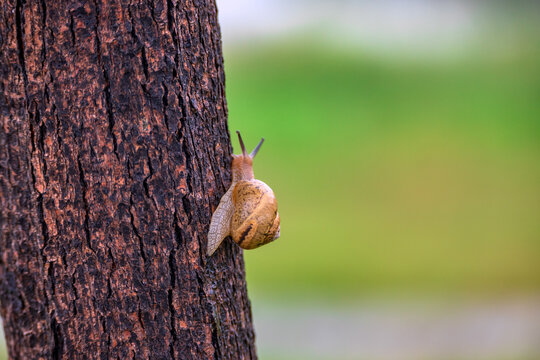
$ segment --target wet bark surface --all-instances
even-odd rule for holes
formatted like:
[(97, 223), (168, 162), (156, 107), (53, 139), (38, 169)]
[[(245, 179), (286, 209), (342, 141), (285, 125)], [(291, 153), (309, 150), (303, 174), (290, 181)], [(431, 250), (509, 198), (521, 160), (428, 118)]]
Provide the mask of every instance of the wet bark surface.
[(206, 259), (206, 236), (211, 215), (230, 182), (230, 143), (227, 127), (223, 64), (216, 5), (213, 0), (83, 1), (0, 1), (0, 305), (10, 357), (14, 359), (130, 359), (256, 359), (252, 324), (241, 250), (228, 239), (211, 258)]

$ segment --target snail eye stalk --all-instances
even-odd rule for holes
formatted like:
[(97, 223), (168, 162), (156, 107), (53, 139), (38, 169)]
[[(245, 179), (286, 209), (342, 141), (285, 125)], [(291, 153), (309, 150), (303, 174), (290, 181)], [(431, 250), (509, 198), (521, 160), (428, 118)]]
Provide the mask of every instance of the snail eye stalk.
[(240, 145), (241, 147), (242, 153), (245, 157), (247, 155), (244, 143), (241, 136), (239, 131), (237, 130), (236, 132), (238, 136)]
[(251, 153), (250, 156), (252, 158), (254, 158), (258, 152), (264, 141), (264, 138), (262, 138), (258, 145), (255, 148)]

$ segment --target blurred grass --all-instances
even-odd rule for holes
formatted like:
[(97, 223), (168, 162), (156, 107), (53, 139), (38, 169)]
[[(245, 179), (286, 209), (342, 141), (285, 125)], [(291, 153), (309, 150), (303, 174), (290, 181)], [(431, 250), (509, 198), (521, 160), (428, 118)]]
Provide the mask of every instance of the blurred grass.
[[(249, 287), (252, 296), (301, 297), (311, 293), (337, 298), (393, 291), (442, 295), (461, 293), (473, 294), (536, 293), (540, 283), (540, 148), (540, 47), (514, 49), (493, 54), (477, 51), (453, 61), (426, 62), (376, 57), (295, 43), (286, 45), (225, 52), (230, 130), (240, 129), (250, 148), (264, 135), (267, 140), (255, 162), (256, 177), (268, 183), (277, 194), (282, 222), (281, 239), (265, 248), (245, 253)], [(232, 141), (238, 153), (237, 140)]]

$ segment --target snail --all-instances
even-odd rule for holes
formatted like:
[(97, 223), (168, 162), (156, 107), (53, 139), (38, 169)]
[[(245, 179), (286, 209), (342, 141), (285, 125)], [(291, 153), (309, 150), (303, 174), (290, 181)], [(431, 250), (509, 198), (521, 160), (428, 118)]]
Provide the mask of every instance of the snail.
[(263, 182), (254, 178), (253, 169), (253, 159), (259, 150), (265, 138), (263, 138), (251, 153), (247, 154), (241, 135), (237, 132), (243, 154), (233, 155), (232, 168), (232, 182), (227, 192), (223, 195), (217, 208), (213, 213), (208, 234), (207, 255), (212, 255), (227, 236), (231, 236), (238, 245), (244, 249), (253, 249), (268, 243), (280, 237), (280, 219), (277, 209), (277, 201), (271, 188)]

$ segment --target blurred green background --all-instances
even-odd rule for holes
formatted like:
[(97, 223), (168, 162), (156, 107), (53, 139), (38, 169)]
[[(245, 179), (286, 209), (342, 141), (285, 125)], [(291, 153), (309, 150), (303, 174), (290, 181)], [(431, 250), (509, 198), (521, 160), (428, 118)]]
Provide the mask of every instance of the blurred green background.
[[(313, 359), (315, 355), (266, 343), (273, 335), (268, 324), (282, 316), (292, 317), (307, 304), (315, 304), (314, 317), (321, 312), (341, 315), (375, 307), (362, 305), (366, 299), (378, 303), (425, 302), (427, 298), (450, 303), (474, 300), (489, 305), (498, 299), (533, 298), (533, 315), (538, 317), (540, 281), (540, 10), (534, 2), (477, 2), (449, 1), (450, 8), (425, 1), (384, 1), (375, 6), (361, 1), (218, 1), (224, 46), (230, 134), (239, 129), (250, 149), (263, 137), (267, 139), (255, 161), (255, 176), (269, 184), (277, 195), (281, 217), (281, 239), (259, 250), (245, 252), (246, 269), (261, 359)], [(533, 359), (540, 354), (527, 348), (482, 359)], [(377, 358), (394, 359), (410, 358), (406, 350)], [(375, 358), (352, 352), (340, 356), (344, 359)], [(476, 358), (449, 353), (440, 359)], [(233, 144), (238, 154), (238, 142), (233, 136)], [(321, 359), (338, 358), (322, 354)], [(374, 312), (389, 313), (376, 307)], [(357, 27), (368, 22), (372, 27)]]
[[(245, 252), (250, 290), (254, 296), (303, 297), (307, 292), (335, 298), (363, 296), (382, 291), (404, 291), (424, 294), (461, 293), (484, 295), (511, 293), (537, 293), (540, 283), (540, 64), (540, 42), (524, 31), (519, 39), (524, 42), (511, 48), (498, 43), (498, 36), (493, 34), (454, 59), (413, 59), (396, 56), (384, 56), (341, 47), (320, 46), (312, 39), (299, 38), (246, 49), (229, 49), (225, 53), (230, 130), (242, 130), (249, 147), (253, 147), (263, 135), (267, 139), (255, 162), (255, 176), (268, 183), (277, 195), (282, 222), (280, 240), (258, 251)], [(238, 153), (237, 139), (233, 137), (233, 143)]]
[[(540, 8), (533, 2), (449, 2), (457, 7), (440, 6), (426, 1), (384, 1), (377, 5), (359, 1), (292, 1), (280, 7), (285, 12), (298, 7), (309, 13), (318, 3), (326, 14), (314, 21), (279, 32), (263, 21), (270, 31), (250, 37), (238, 30), (227, 39), (227, 26), (239, 28), (253, 25), (235, 23), (243, 13), (223, 24), (230, 132), (240, 129), (249, 149), (263, 136), (267, 139), (255, 162), (255, 176), (274, 188), (281, 217), (281, 238), (267, 247), (244, 253), (261, 359), (313, 359), (319, 344), (333, 333), (357, 332), (360, 343), (362, 326), (342, 319), (339, 314), (365, 311), (384, 320), (365, 323), (383, 326), (388, 308), (380, 309), (379, 303), (446, 304), (448, 311), (468, 313), (453, 335), (441, 332), (440, 342), (455, 350), (409, 351), (422, 346), (420, 341), (403, 344), (390, 336), (377, 338), (385, 348), (396, 347), (397, 353), (375, 352), (327, 352), (321, 359), (351, 358), (420, 359), (523, 359), (540, 357), (540, 346), (510, 345), (508, 353), (477, 341), (477, 353), (457, 350), (469, 345), (456, 334), (478, 326), (478, 333), (488, 333), (498, 315), (501, 328), (515, 320), (503, 305), (493, 314), (481, 316), (494, 303), (519, 302), (507, 308), (518, 309), (533, 320), (533, 326), (520, 328), (522, 338), (540, 339), (540, 58)], [(321, 336), (313, 336), (301, 344), (282, 345), (288, 335), (277, 336), (306, 305), (315, 304), (311, 315), (298, 321), (309, 331), (310, 320), (322, 313), (337, 319)], [(357, 28), (356, 20), (375, 23), (374, 27)], [(433, 329), (445, 322), (443, 316), (431, 319)], [(253, 12), (270, 11), (259, 1)], [(307, 349), (290, 355), (295, 346)], [(238, 154), (238, 143), (234, 135), (233, 144)], [(467, 307), (471, 301), (476, 304), (473, 310)], [(400, 314), (391, 320), (400, 323)], [(336, 341), (335, 348), (347, 344)], [(511, 338), (502, 332), (501, 339)]]

